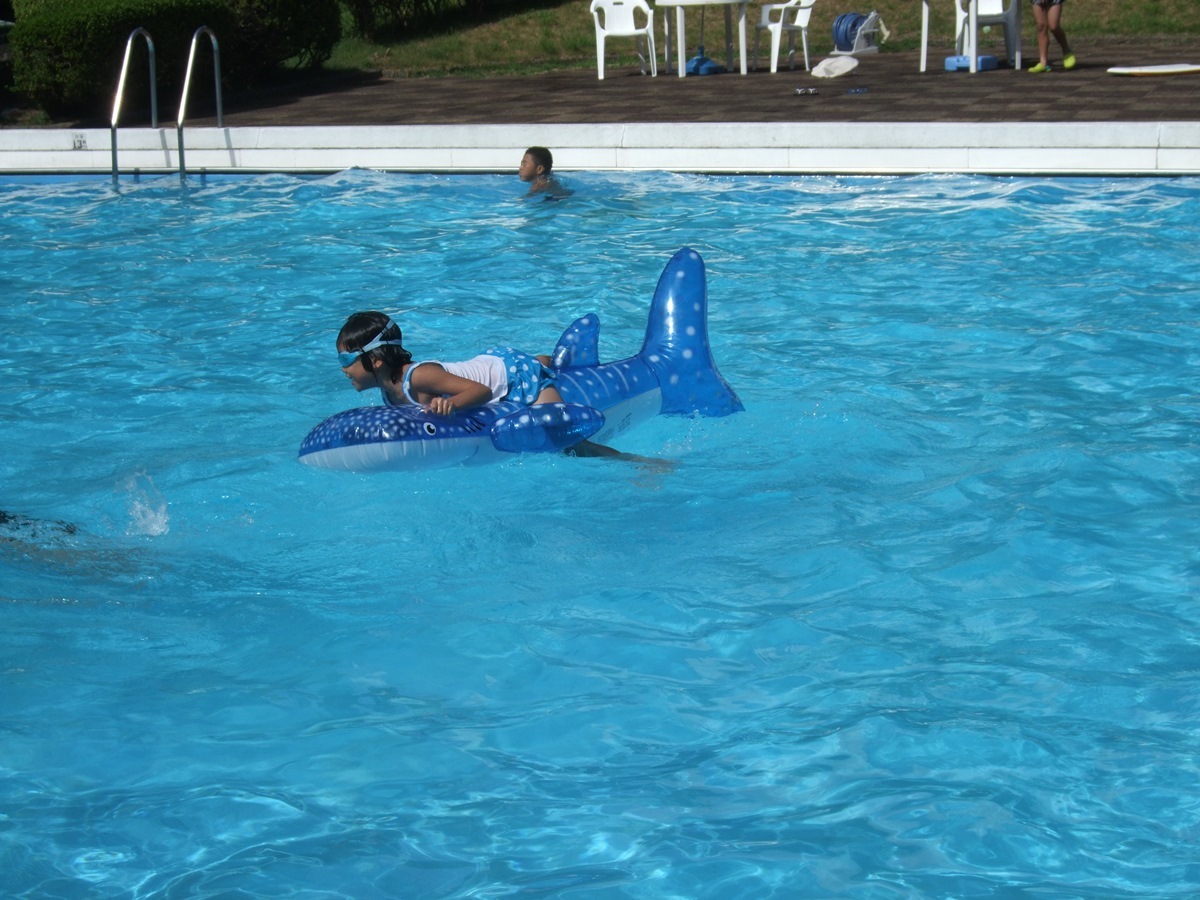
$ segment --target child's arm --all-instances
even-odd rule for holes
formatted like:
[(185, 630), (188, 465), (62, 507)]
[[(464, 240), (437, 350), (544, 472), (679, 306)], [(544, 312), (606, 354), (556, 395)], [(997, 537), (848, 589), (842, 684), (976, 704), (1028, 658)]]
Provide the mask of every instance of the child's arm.
[(441, 415), (449, 415), (456, 411), (486, 404), (491, 398), (491, 391), (486, 385), (452, 374), (436, 364), (427, 363), (418, 366), (410, 375), (409, 385), (416, 396), (431, 396), (425, 407), (430, 412)]

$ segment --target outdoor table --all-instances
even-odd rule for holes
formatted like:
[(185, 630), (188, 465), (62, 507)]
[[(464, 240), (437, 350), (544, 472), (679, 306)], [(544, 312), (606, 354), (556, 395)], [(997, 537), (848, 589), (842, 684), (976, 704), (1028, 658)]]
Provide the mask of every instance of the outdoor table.
[[(686, 77), (685, 14), (685, 7), (724, 6), (725, 10), (726, 44), (726, 69), (731, 70), (733, 66), (732, 7), (738, 6), (739, 49), (740, 55), (740, 71), (742, 75), (747, 75), (747, 55), (746, 12), (748, 0), (655, 0), (655, 8), (675, 7), (675, 14), (678, 68), (679, 77)], [(666, 70), (670, 71), (671, 59), (671, 17), (668, 9), (663, 9), (664, 35), (664, 55)]]

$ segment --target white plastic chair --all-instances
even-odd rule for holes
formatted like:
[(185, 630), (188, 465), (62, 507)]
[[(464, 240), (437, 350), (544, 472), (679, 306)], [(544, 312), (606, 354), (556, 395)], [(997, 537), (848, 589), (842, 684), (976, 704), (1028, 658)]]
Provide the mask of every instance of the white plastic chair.
[[(1021, 65), (1021, 0), (978, 0), (977, 26), (981, 27), (999, 25), (1003, 26), (1007, 57), (1011, 65), (1019, 69)], [(956, 24), (956, 52), (960, 55), (966, 54), (968, 31), (968, 16), (967, 0), (956, 0), (958, 14)]]
[[(653, 12), (645, 0), (593, 0), (590, 8), (595, 21), (597, 49), (598, 79), (604, 80), (605, 41), (607, 37), (638, 37), (638, 51), (642, 66), (642, 74), (646, 71), (645, 63), (648, 55), (652, 77), (657, 75), (656, 54), (654, 39)], [(637, 13), (645, 16), (644, 26), (637, 25)], [(643, 56), (643, 42), (648, 50), (648, 54)]]
[(804, 56), (805, 71), (810, 70), (807, 31), (812, 10), (816, 0), (788, 0), (782, 3), (764, 4), (761, 8), (761, 21), (756, 25), (753, 67), (757, 70), (759, 39), (763, 30), (769, 31), (771, 36), (771, 72), (776, 74), (782, 34), (785, 30), (788, 35), (788, 46), (789, 68), (794, 69), (795, 59), (795, 32), (800, 32)]

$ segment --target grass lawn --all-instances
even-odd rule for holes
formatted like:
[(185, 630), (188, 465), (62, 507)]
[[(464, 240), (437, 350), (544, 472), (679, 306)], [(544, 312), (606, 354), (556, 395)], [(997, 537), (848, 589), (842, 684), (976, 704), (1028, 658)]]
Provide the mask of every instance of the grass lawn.
[[(373, 43), (349, 36), (339, 44), (326, 69), (382, 71), (385, 75), (403, 77), (506, 74), (595, 66), (595, 35), (588, 0), (543, 0), (535, 9), (477, 24), (452, 23), (420, 34), (380, 36)], [(1161, 44), (1200, 36), (1200, 0), (1066, 0), (1062, 19), (1069, 38), (1083, 47), (1090, 41), (1139, 40)], [(832, 24), (841, 13), (877, 11), (892, 34), (883, 50), (912, 50), (919, 47), (921, 4), (918, 0), (879, 0), (856, 5), (843, 0), (817, 0), (809, 31), (811, 52), (818, 60), (832, 50)], [(941, 52), (953, 44), (953, 0), (933, 0), (931, 7), (931, 41)], [(705, 41), (710, 51), (723, 41), (723, 12), (713, 7), (705, 15)], [(610, 41), (610, 65), (631, 65), (635, 60), (632, 39)], [(1036, 48), (1036, 31), (1027, 0), (1016, 0), (1026, 4), (1023, 19), (1023, 44)], [(693, 51), (700, 38), (700, 9), (688, 11), (688, 47)], [(982, 51), (1004, 44), (998, 27), (983, 37)], [(747, 20), (757, 23), (759, 2), (751, 2)], [(661, 43), (661, 10), (656, 15), (656, 39)]]
[[(389, 77), (486, 76), (577, 68), (595, 69), (595, 34), (588, 0), (530, 0), (524, 12), (496, 15), (484, 23), (451, 19), (423, 31), (400, 34), (381, 33), (372, 41), (348, 35), (336, 47), (323, 72), (281, 71), (280, 81), (309, 80), (360, 72), (379, 73)], [(1066, 0), (1062, 21), (1074, 48), (1086, 58), (1088, 45), (1115, 41), (1162, 46), (1183, 43), (1193, 47), (1200, 39), (1200, 0)], [(853, 5), (847, 0), (817, 0), (809, 29), (810, 55), (815, 63), (833, 49), (832, 24), (841, 13), (878, 11), (891, 34), (882, 51), (911, 51), (920, 47), (920, 0), (877, 0)], [(702, 17), (700, 8), (687, 11), (689, 55), (699, 43), (702, 18), (708, 54), (717, 58), (724, 33), (723, 10), (714, 6)], [(47, 114), (0, 86), (0, 126), (36, 127), (56, 124)], [(955, 0), (931, 0), (931, 52), (935, 58), (952, 50)], [(615, 39), (609, 43), (608, 65), (614, 68), (636, 64), (632, 39)], [(1023, 34), (1026, 57), (1036, 53), (1036, 34), (1028, 0), (1015, 0), (1024, 4)], [(981, 53), (1003, 54), (1003, 34), (995, 27), (981, 39)], [(752, 0), (747, 11), (751, 47), (761, 2)], [(656, 36), (661, 44), (663, 10), (656, 14)], [(343, 33), (352, 35), (348, 16)]]

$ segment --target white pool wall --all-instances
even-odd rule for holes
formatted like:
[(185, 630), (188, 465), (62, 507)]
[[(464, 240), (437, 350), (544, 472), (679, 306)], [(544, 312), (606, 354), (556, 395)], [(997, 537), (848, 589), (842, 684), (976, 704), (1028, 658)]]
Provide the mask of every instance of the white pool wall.
[[(557, 170), (660, 171), (765, 174), (881, 174), (960, 173), (1006, 175), (1200, 175), (1200, 122), (990, 123), (819, 123), (551, 124), (275, 127), (191, 127), (184, 129), (184, 156), (188, 172), (330, 172), (356, 167), (402, 172), (484, 173), (513, 171), (525, 148), (537, 144), (554, 147)], [(0, 129), (0, 172), (11, 174), (58, 173), (112, 173), (112, 136), (108, 129)], [(121, 174), (178, 172), (178, 132), (171, 128), (121, 128), (117, 135), (118, 167)]]

